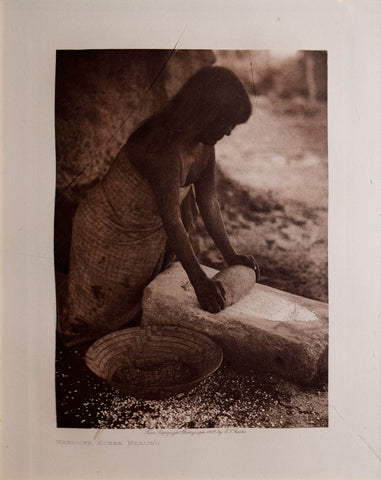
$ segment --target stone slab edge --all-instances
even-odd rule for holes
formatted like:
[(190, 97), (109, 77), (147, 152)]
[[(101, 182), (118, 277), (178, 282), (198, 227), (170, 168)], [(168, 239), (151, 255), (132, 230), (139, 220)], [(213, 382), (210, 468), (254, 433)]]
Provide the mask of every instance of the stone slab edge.
[[(144, 290), (142, 325), (159, 324), (168, 324), (190, 327), (211, 337), (223, 348), (225, 361), (241, 368), (251, 368), (267, 372), (272, 372), (299, 383), (327, 383), (328, 377), (328, 305), (324, 303), (271, 288), (257, 283), (254, 288), (260, 291), (274, 293), (311, 311), (316, 315), (317, 320), (306, 322), (293, 321), (277, 322), (258, 317), (254, 323), (247, 325), (243, 318), (229, 318), (229, 307), (217, 314), (211, 314), (202, 310), (199, 306), (195, 294), (181, 265), (177, 263), (159, 275)], [(213, 277), (217, 271), (208, 267), (203, 267), (208, 276)]]

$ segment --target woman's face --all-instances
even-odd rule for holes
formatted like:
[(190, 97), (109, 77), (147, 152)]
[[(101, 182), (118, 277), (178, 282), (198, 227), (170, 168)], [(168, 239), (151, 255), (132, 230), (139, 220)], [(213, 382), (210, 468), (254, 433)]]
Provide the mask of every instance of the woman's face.
[(205, 128), (201, 131), (197, 137), (197, 141), (204, 144), (209, 146), (213, 146), (221, 139), (225, 136), (229, 136), (231, 132), (235, 126), (231, 120), (216, 122), (209, 126)]

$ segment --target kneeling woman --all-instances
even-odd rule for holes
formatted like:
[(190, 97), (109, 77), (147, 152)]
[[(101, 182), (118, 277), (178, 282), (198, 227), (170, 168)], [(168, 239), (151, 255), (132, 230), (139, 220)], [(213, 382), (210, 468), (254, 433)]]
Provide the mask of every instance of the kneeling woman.
[(238, 78), (230, 71), (221, 67), (207, 67), (200, 70), (188, 80), (172, 100), (160, 111), (149, 118), (132, 134), (115, 159), (104, 179), (89, 192), (78, 208), (73, 224), (69, 280), (69, 316), (61, 321), (60, 330), (67, 346), (95, 339), (126, 326), (140, 311), (142, 294), (145, 287), (162, 270), (166, 242), (183, 266), (196, 293), (200, 307), (214, 314), (224, 308), (224, 292), (221, 284), (207, 277), (197, 260), (181, 217), (180, 206), (193, 184), (197, 203), (206, 228), (228, 265), (243, 264), (259, 270), (253, 257), (237, 254), (230, 243), (224, 227), (216, 194), (214, 144), (225, 135), (229, 135), (236, 125), (247, 121), (251, 113), (251, 104), (247, 93)]

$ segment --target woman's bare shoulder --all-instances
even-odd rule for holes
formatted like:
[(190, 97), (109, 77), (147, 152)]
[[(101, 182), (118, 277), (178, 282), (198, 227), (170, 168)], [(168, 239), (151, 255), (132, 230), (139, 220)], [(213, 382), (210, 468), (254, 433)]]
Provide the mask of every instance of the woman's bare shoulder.
[(199, 158), (199, 162), (200, 166), (205, 168), (209, 167), (213, 167), (215, 163), (215, 150), (214, 146), (205, 145), (203, 144), (199, 144), (198, 146), (197, 157)]
[(129, 160), (142, 176), (151, 181), (159, 180), (163, 177), (171, 177), (178, 171), (178, 145), (174, 144), (154, 144), (151, 139), (140, 136), (131, 136), (126, 145), (126, 150)]

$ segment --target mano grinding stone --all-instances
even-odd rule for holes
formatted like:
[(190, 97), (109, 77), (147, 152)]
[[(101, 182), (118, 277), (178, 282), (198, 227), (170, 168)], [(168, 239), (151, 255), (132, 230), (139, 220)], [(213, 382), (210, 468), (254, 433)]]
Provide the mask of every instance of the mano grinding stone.
[(213, 278), (215, 280), (220, 282), (224, 288), (226, 297), (225, 307), (231, 306), (249, 293), (256, 283), (256, 275), (253, 269), (242, 265), (233, 265), (217, 273)]

